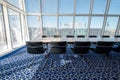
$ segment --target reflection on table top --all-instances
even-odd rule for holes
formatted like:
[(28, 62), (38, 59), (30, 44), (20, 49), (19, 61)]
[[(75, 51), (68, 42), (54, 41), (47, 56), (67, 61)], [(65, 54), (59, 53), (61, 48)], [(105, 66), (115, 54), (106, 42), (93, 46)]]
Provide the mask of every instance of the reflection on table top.
[(120, 42), (120, 38), (116, 38), (112, 37), (108, 38), (100, 38), (102, 37), (94, 38), (55, 38), (49, 37), (51, 38), (43, 38), (39, 41), (46, 42), (57, 41), (55, 42), (60, 41), (65, 41), (69, 42), (82, 41), (88, 41), (92, 42), (103, 41), (109, 41)]

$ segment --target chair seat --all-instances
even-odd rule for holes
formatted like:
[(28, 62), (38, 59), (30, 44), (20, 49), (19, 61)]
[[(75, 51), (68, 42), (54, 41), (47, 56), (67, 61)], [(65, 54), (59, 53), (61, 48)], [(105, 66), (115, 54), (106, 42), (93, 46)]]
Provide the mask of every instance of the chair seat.
[(102, 54), (107, 54), (111, 52), (112, 46), (97, 46), (95, 50), (95, 53)]
[(80, 54), (84, 54), (89, 52), (89, 46), (75, 46), (73, 49), (74, 53)]
[(51, 47), (50, 53), (58, 53), (56, 54), (60, 53), (58, 54), (65, 53), (66, 53), (66, 47), (63, 47), (59, 46), (61, 47), (55, 46), (57, 47)]
[(27, 49), (28, 53), (33, 54), (43, 54), (44, 53), (46, 49), (42, 48), (41, 49), (39, 48), (29, 48)]

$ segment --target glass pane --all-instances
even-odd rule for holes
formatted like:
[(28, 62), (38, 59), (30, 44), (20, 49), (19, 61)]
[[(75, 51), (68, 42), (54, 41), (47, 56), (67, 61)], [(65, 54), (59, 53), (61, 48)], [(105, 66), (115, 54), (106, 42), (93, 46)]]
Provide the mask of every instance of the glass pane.
[(42, 0), (42, 13), (53, 13), (53, 14), (57, 13), (57, 0)]
[[(95, 14), (104, 14), (105, 12), (107, 0), (94, 0), (93, 11), (92, 13)], [(101, 5), (102, 5), (102, 6), (101, 7)]]
[(29, 13), (40, 13), (40, 0), (25, 0), (26, 12)]
[(87, 31), (88, 21), (88, 17), (84, 16), (76, 16), (75, 19), (75, 35), (87, 35)]
[(5, 50), (7, 47), (6, 39), (5, 30), (3, 17), (2, 6), (0, 4), (0, 51)]
[(66, 35), (74, 35), (73, 24), (73, 16), (60, 16), (59, 19), (59, 34), (64, 37), (66, 37)]
[(119, 31), (118, 35), (120, 35), (120, 29), (119, 27)]
[(90, 5), (90, 0), (76, 0), (76, 14), (88, 14), (89, 13)]
[(107, 35), (114, 36), (116, 28), (117, 28), (118, 18), (119, 17), (109, 17), (108, 16), (106, 25), (104, 35)]
[(25, 15), (22, 15), (22, 21), (21, 19), (22, 29), (22, 33), (24, 42), (24, 44), (27, 39), (28, 41), (28, 35), (27, 30), (28, 28), (25, 23), (26, 19), (25, 21)]
[(52, 37), (57, 34), (58, 34), (57, 29), (57, 17), (55, 16), (44, 16), (42, 17), (43, 19), (43, 35), (48, 35), (46, 36)]
[(109, 11), (109, 14), (120, 14), (120, 0), (111, 0)]
[(90, 29), (90, 35), (93, 35), (100, 36), (101, 31), (102, 29), (103, 21), (104, 17), (92, 17)]
[(39, 16), (27, 16), (28, 26), (29, 33), (30, 39), (31, 40), (40, 40), (41, 32), (41, 17)]
[(59, 0), (59, 13), (73, 13), (74, 7), (74, 0)]
[(18, 47), (21, 45), (22, 41), (21, 29), (20, 18), (20, 14), (10, 9), (8, 9), (9, 25), (10, 27), (10, 32), (12, 45), (13, 48)]
[(5, 0), (8, 2), (17, 7), (21, 9), (23, 9), (23, 4), (22, 6), (23, 0)]

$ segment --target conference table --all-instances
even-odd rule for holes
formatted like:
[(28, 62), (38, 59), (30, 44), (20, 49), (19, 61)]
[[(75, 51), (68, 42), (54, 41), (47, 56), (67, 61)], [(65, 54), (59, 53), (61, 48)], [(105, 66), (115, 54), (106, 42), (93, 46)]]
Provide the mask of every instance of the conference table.
[(88, 37), (84, 38), (65, 38), (67, 37), (63, 38), (58, 38), (50, 37), (46, 37), (48, 38), (43, 38), (39, 40), (44, 43), (48, 43), (54, 41), (52, 42), (64, 41), (69, 42), (82, 41), (88, 41), (92, 42), (103, 41), (107, 41), (120, 42), (120, 38), (108, 37), (110, 38), (103, 38), (99, 37), (95, 38), (86, 38)]

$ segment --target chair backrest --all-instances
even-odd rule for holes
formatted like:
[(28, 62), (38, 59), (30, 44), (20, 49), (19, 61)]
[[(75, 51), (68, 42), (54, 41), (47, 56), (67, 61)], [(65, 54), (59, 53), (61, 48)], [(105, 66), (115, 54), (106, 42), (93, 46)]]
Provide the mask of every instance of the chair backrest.
[(74, 38), (74, 35), (68, 35), (65, 37), (70, 38)]
[(83, 35), (77, 35), (77, 38), (85, 38), (85, 36)]
[(76, 41), (74, 42), (74, 46), (90, 46), (90, 42), (88, 41), (84, 42)]
[(102, 35), (102, 38), (109, 38), (111, 36), (107, 35)]
[(26, 46), (40, 46), (44, 44), (42, 42), (38, 42), (28, 41), (26, 42)]
[(97, 46), (113, 46), (113, 43), (115, 42), (111, 41), (98, 41), (97, 44)]
[(96, 38), (98, 36), (94, 35), (89, 35), (90, 38)]

